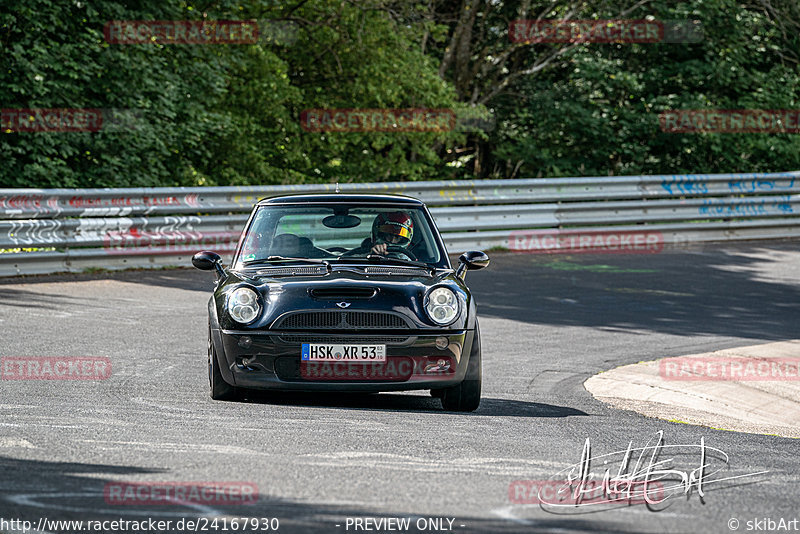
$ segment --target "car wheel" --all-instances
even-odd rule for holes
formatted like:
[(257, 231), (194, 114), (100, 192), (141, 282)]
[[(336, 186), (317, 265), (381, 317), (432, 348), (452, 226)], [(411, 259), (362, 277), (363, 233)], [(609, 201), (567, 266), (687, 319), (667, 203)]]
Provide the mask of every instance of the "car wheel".
[[(481, 395), (482, 376), (481, 361), (481, 349), (479, 328), (476, 321), (475, 332), (466, 374), (464, 379), (459, 385), (441, 390), (441, 400), (443, 408), (449, 411), (470, 412), (475, 410), (479, 407)], [(435, 390), (431, 390), (433, 395)]]
[(215, 400), (228, 400), (233, 399), (236, 395), (236, 388), (224, 381), (220, 371), (218, 358), (212, 341), (210, 328), (209, 327), (208, 348), (208, 365), (210, 393), (211, 398)]

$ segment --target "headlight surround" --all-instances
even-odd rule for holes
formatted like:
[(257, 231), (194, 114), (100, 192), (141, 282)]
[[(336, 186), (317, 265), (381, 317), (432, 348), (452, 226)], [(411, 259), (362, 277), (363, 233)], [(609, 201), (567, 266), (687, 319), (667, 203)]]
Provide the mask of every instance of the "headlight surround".
[(232, 319), (241, 324), (248, 324), (253, 322), (261, 313), (261, 308), (258, 293), (249, 287), (239, 287), (231, 292), (228, 296), (227, 301), (227, 310)]
[(459, 311), (459, 304), (457, 296), (452, 290), (446, 287), (441, 286), (431, 290), (426, 297), (425, 309), (431, 319), (439, 325), (446, 325), (453, 322), (457, 318)]

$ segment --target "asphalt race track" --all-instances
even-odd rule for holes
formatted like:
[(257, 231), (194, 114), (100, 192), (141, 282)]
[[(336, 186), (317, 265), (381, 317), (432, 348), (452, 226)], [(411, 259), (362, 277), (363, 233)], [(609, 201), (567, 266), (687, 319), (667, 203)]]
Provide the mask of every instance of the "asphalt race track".
[[(797, 515), (798, 441), (778, 437), (744, 434), (657, 420), (609, 408), (592, 398), (582, 386), (588, 376), (623, 364), (800, 337), (800, 248), (797, 243), (709, 246), (647, 255), (493, 255), (490, 268), (467, 275), (479, 306), (484, 356), (484, 400), (475, 414), (447, 414), (427, 392), (369, 395), (253, 395), (241, 402), (214, 402), (207, 396), (206, 305), (213, 279), (211, 274), (189, 269), (36, 277), (0, 281), (1, 356), (98, 356), (112, 360), (112, 376), (100, 381), (0, 381), (0, 517), (38, 522), (40, 518), (96, 520), (159, 518), (172, 521), (212, 516), (278, 518), (281, 532), (386, 532), (356, 527), (355, 519), (410, 518), (413, 532), (445, 532), (716, 532), (747, 531), (747, 521), (790, 521)], [(688, 473), (700, 465), (700, 441), (729, 455), (720, 472), (706, 477), (701, 498), (696, 486), (655, 506), (635, 502), (598, 511), (590, 506), (544, 509), (538, 504), (517, 503), (509, 488), (514, 481), (547, 480), (580, 460), (587, 437), (594, 457), (646, 445), (662, 430), (665, 444), (685, 446), (663, 451), (674, 467)], [(117, 505), (103, 495), (108, 483), (117, 482), (250, 482), (259, 488), (255, 504)], [(718, 479), (767, 472), (715, 483)], [(5, 534), (22, 530), (0, 527)]]

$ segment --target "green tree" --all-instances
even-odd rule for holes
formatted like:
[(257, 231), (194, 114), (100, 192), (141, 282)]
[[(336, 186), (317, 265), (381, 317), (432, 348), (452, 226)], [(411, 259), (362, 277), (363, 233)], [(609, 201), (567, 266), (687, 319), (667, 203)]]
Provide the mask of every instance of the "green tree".
[[(657, 114), (669, 109), (798, 109), (797, 31), (796, 3), (753, 0), (760, 5), (747, 5), (731, 0), (708, 2), (644, 2), (627, 11), (622, 4), (578, 2), (553, 6), (540, 2), (484, 2), (467, 0), (438, 2), (441, 19), (451, 21), (447, 48), (438, 55), (443, 58), (443, 75), (454, 82), (461, 98), (470, 98), (489, 107), (496, 115), (498, 128), (486, 138), (473, 138), (462, 177), (517, 177), (659, 173), (763, 171), (798, 169), (800, 161), (800, 138), (795, 134), (673, 134), (660, 131)], [(543, 18), (599, 19), (616, 18), (700, 21), (704, 36), (699, 42), (639, 44), (512, 44), (501, 28), (515, 18), (524, 18), (532, 13)], [(469, 51), (448, 59), (448, 53), (461, 47)], [(468, 22), (466, 31), (458, 28)]]
[[(0, 101), (4, 108), (94, 108), (138, 110), (135, 130), (84, 133), (4, 133), (0, 138), (0, 186), (62, 187), (247, 184), (431, 178), (442, 165), (435, 148), (454, 144), (460, 136), (455, 132), (396, 132), (312, 133), (301, 130), (298, 119), (303, 108), (354, 108), (457, 107), (454, 91), (438, 77), (434, 62), (415, 46), (416, 28), (401, 25), (381, 10), (382, 2), (317, 0), (278, 4), (268, 0), (241, 3), (224, 0), (202, 6), (174, 0), (140, 2), (134, 10), (122, 2), (106, 0), (91, 3), (32, 0), (0, 15)], [(256, 45), (107, 44), (101, 31), (108, 20), (183, 20), (258, 19), (266, 30)], [(277, 38), (272, 30), (283, 27), (290, 35)]]
[(108, 20), (143, 19), (163, 20), (198, 18), (192, 8), (180, 3), (146, 0), (134, 12), (118, 2), (67, 2), (44, 0), (27, 0), (0, 15), (0, 100), (3, 108), (88, 108), (135, 110), (141, 114), (135, 121), (135, 131), (128, 128), (108, 129), (93, 133), (73, 132), (0, 133), (0, 184), (9, 187), (85, 187), (148, 186), (192, 183), (191, 162), (210, 158), (204, 139), (210, 130), (226, 127), (229, 119), (207, 106), (207, 102), (220, 97), (225, 89), (224, 66), (208, 47), (184, 45), (116, 45), (105, 42), (102, 28)]

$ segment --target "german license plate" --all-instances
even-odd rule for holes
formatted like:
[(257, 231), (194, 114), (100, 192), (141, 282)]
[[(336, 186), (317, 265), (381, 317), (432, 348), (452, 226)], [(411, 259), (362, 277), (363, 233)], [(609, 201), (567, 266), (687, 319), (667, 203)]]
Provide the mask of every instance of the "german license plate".
[(365, 345), (361, 344), (357, 345), (343, 344), (315, 344), (303, 343), (301, 353), (301, 361), (308, 361), (339, 362), (355, 363), (362, 362), (366, 363), (375, 362), (386, 362), (386, 345)]

